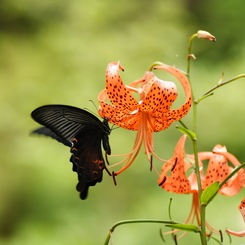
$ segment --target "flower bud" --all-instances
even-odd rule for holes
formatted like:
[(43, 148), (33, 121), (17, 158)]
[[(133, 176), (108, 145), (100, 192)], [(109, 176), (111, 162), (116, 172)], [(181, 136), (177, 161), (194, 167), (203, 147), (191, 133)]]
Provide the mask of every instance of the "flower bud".
[(197, 33), (197, 37), (200, 39), (207, 39), (211, 41), (214, 41), (215, 43), (216, 39), (216, 38), (208, 32), (207, 31), (199, 30)]
[(188, 54), (187, 59), (191, 59), (196, 60), (196, 58), (194, 54)]

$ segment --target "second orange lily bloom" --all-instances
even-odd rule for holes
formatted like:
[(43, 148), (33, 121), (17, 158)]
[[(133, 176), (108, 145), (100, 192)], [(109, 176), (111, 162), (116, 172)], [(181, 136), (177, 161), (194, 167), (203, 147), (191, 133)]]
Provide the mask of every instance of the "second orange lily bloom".
[[(160, 186), (167, 191), (180, 194), (184, 193), (186, 194), (193, 193), (192, 207), (189, 215), (184, 223), (193, 223), (195, 218), (199, 227), (200, 225), (200, 208), (196, 175), (194, 169), (194, 156), (192, 155), (185, 154), (184, 145), (185, 145), (186, 135), (183, 135), (180, 139), (175, 148), (173, 157), (167, 161), (167, 163), (163, 165), (161, 174), (158, 180), (159, 186)], [(201, 177), (202, 187), (203, 190), (216, 181), (222, 182), (233, 170), (235, 167), (240, 165), (240, 163), (235, 156), (227, 152), (226, 146), (216, 145), (212, 152), (202, 152), (198, 153), (200, 173)], [(245, 176), (244, 169), (240, 169), (234, 176), (227, 181), (219, 191), (219, 193), (228, 196), (233, 196), (240, 192), (245, 186)], [(205, 174), (204, 175), (202, 160), (209, 160), (208, 166)], [(217, 231), (206, 222), (206, 226), (211, 232), (218, 233)], [(234, 166), (234, 167), (228, 166), (228, 161)], [(179, 230), (175, 230), (169, 233), (177, 232)]]

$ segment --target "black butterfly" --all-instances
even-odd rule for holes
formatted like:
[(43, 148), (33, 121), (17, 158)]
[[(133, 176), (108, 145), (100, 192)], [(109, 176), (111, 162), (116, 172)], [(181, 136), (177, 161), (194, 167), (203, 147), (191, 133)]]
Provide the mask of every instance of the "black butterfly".
[(77, 172), (79, 181), (76, 188), (79, 193), (80, 191), (80, 198), (84, 200), (87, 196), (89, 187), (96, 185), (96, 183), (102, 181), (103, 169), (106, 169), (109, 174), (110, 174), (106, 167), (101, 148), (101, 142), (102, 140), (103, 147), (107, 155), (111, 154), (108, 135), (110, 134), (110, 130), (107, 117), (102, 122), (95, 116), (87, 111), (79, 108), (65, 105), (47, 105), (35, 109), (31, 114), (32, 118), (37, 122), (44, 126), (32, 132), (33, 133), (42, 134), (53, 138), (71, 148), (72, 155), (70, 160), (73, 164), (73, 171)]

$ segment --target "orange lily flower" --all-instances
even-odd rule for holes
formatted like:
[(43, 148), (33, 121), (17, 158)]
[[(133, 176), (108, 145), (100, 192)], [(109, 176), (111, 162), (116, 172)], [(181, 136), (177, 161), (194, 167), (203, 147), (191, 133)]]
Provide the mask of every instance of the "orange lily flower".
[[(175, 148), (173, 157), (167, 161), (167, 163), (163, 165), (161, 174), (158, 180), (159, 185), (164, 189), (169, 192), (181, 194), (198, 193), (197, 181), (194, 171), (190, 171), (190, 174), (187, 178), (186, 172), (190, 169), (194, 170), (193, 166), (190, 162), (185, 159), (185, 152), (184, 148), (186, 137), (186, 135), (183, 135), (178, 142)], [(201, 171), (202, 180), (204, 180), (203, 172), (202, 168), (202, 164), (200, 161), (199, 164)], [(194, 161), (193, 155), (187, 155), (190, 160)], [(167, 175), (170, 170), (171, 172), (170, 176)]]
[[(233, 167), (227, 165), (229, 160), (233, 165), (235, 167), (240, 165), (240, 163), (235, 156), (227, 152), (226, 147), (220, 145), (216, 145), (213, 150), (213, 152), (202, 152), (198, 154), (199, 160), (204, 161), (202, 160), (210, 159), (209, 161), (205, 180), (203, 184), (203, 190), (208, 186), (214, 182), (218, 180), (220, 183), (233, 171)], [(219, 191), (219, 193), (228, 196), (233, 196), (237, 194), (245, 185), (245, 177), (244, 170), (240, 169), (233, 177), (229, 179), (226, 183)]]
[[(158, 180), (159, 186), (170, 192), (182, 194), (182, 193), (186, 194), (193, 193), (191, 212), (184, 223), (193, 223), (195, 218), (199, 227), (200, 225), (200, 208), (198, 192), (197, 181), (192, 162), (194, 162), (194, 155), (186, 155), (189, 160), (185, 160), (185, 155), (184, 146), (187, 135), (183, 135), (180, 139), (176, 146), (173, 157), (167, 161), (167, 163), (163, 165), (161, 174)], [(202, 152), (198, 154), (202, 189), (204, 189), (217, 180), (221, 182), (232, 172), (233, 168), (228, 165), (228, 160), (235, 166), (240, 165), (240, 162), (231, 154), (226, 151), (226, 148), (220, 145), (216, 145), (213, 150), (213, 152)], [(233, 177), (229, 179), (223, 187), (219, 191), (220, 194), (231, 196), (237, 194), (245, 185), (245, 179), (244, 170), (240, 169)], [(208, 159), (209, 159), (208, 167), (206, 172), (206, 176), (203, 174), (202, 161)], [(218, 231), (213, 228), (206, 222), (206, 227), (211, 231), (218, 234)], [(178, 229), (173, 231), (164, 233), (165, 234), (173, 233), (179, 231)], [(192, 169), (191, 173), (187, 177), (187, 172)], [(170, 174), (168, 176), (169, 170)], [(181, 237), (186, 233), (185, 232)]]
[[(238, 205), (239, 211), (240, 211), (242, 216), (244, 220), (245, 223), (245, 197), (241, 202), (239, 206)], [(239, 232), (235, 232), (228, 229), (225, 230), (232, 235), (240, 237), (244, 237), (245, 235), (245, 229)]]
[[(142, 79), (137, 80), (128, 85), (124, 85), (120, 75), (119, 71), (125, 69), (118, 63), (109, 63), (106, 72), (106, 88), (100, 92), (98, 98), (100, 105), (98, 110), (101, 117), (108, 118), (109, 122), (123, 128), (131, 130), (137, 131), (137, 134), (133, 149), (130, 153), (116, 156), (127, 156), (124, 160), (112, 166), (114, 166), (124, 162), (126, 162), (122, 169), (113, 174), (118, 175), (130, 166), (138, 154), (138, 153), (144, 141), (144, 149), (150, 163), (152, 154), (158, 159), (164, 161), (164, 160), (158, 157), (154, 152), (152, 133), (161, 131), (169, 127), (173, 122), (181, 119), (187, 114), (191, 107), (192, 100), (190, 84), (185, 76), (176, 68), (166, 65), (162, 65), (154, 67), (156, 69), (160, 69), (165, 70), (175, 76), (180, 81), (185, 92), (186, 98), (185, 102), (180, 108), (171, 110), (170, 108), (172, 104), (176, 99), (178, 95), (175, 83), (161, 80), (155, 76), (153, 72), (146, 72)], [(139, 94), (139, 102), (134, 98), (132, 94), (134, 92)], [(111, 104), (106, 103), (106, 100), (110, 100)]]
[[(184, 148), (186, 137), (186, 135), (183, 135), (178, 142), (175, 148), (173, 157), (168, 160), (166, 164), (163, 165), (161, 174), (159, 177), (158, 182), (159, 186), (167, 191), (179, 194), (186, 194), (193, 193), (191, 210), (185, 222), (185, 224), (189, 223), (193, 224), (195, 219), (196, 219), (198, 226), (200, 226), (200, 207), (199, 203), (198, 190), (196, 176), (194, 170), (194, 166), (190, 162), (194, 162), (194, 159), (192, 155), (187, 155), (190, 161), (185, 160), (185, 152)], [(202, 164), (203, 163), (199, 162), (200, 170), (202, 181), (204, 180), (204, 177), (202, 168)], [(171, 234), (177, 232), (181, 230), (176, 229), (170, 232), (166, 232), (163, 234)], [(184, 232), (178, 239), (184, 236), (188, 232)], [(190, 172), (189, 176), (187, 176), (186, 172)]]

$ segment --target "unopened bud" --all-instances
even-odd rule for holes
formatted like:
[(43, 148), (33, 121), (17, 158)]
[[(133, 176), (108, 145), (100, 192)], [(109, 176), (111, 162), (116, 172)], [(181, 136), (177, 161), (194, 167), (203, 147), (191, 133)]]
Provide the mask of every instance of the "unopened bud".
[(207, 31), (199, 30), (197, 33), (197, 37), (200, 39), (207, 39), (211, 41), (214, 41), (215, 43), (216, 39), (216, 38), (208, 32)]
[(194, 54), (188, 54), (187, 59), (191, 59), (196, 60), (196, 58)]

